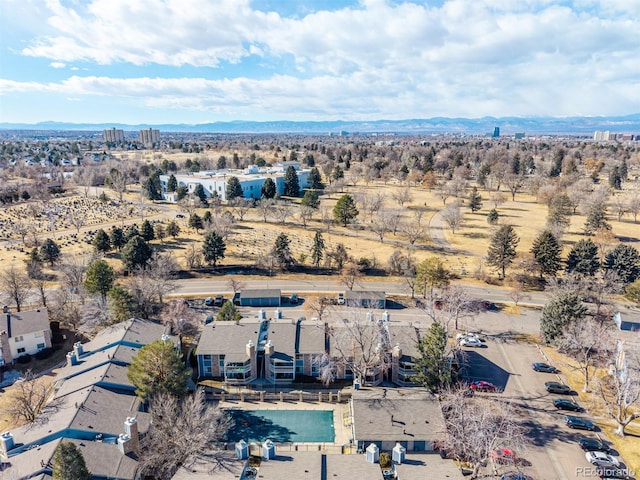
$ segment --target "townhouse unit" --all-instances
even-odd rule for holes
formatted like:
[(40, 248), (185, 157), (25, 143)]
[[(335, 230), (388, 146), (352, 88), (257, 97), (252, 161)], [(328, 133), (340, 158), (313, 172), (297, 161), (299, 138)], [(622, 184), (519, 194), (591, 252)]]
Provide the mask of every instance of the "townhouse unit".
[[(232, 177), (237, 178), (243, 191), (243, 197), (247, 199), (260, 199), (262, 194), (262, 187), (268, 177), (274, 181), (277, 193), (283, 196), (285, 188), (285, 174), (290, 165), (296, 170), (300, 189), (309, 187), (308, 177), (311, 169), (302, 169), (298, 162), (285, 162), (271, 166), (261, 167), (252, 165), (242, 170), (234, 170), (230, 169), (196, 172), (185, 174), (175, 174), (178, 186), (186, 187), (189, 193), (193, 192), (198, 184), (202, 185), (207, 196), (211, 197), (215, 195), (223, 201), (227, 200), (226, 192), (228, 180)], [(169, 201), (177, 201), (177, 195), (173, 192), (168, 192), (167, 187), (170, 175), (160, 175), (163, 199)]]
[(28, 311), (16, 312), (11, 312), (9, 308), (5, 306), (0, 317), (0, 366), (13, 363), (18, 357), (29, 354), (32, 355), (44, 349), (52, 347), (52, 338), (47, 309), (43, 308)]
[(67, 353), (67, 363), (53, 379), (54, 393), (52, 399), (34, 422), (0, 435), (0, 470), (10, 478), (20, 479), (27, 478), (51, 479), (54, 450), (61, 441), (71, 441), (81, 450), (88, 468), (94, 478), (133, 480), (138, 478), (139, 439), (149, 430), (150, 416), (134, 392), (134, 387), (127, 378), (127, 367), (143, 346), (159, 339), (172, 342), (179, 348), (178, 338), (169, 336), (168, 327), (147, 320), (133, 319), (104, 329), (92, 340), (86, 344), (76, 343), (72, 352)]

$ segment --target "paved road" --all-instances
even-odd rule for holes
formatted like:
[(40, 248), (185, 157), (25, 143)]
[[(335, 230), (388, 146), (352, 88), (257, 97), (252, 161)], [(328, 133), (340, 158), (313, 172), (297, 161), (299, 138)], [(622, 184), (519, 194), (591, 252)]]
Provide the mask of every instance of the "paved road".
[(450, 243), (446, 237), (445, 232), (445, 224), (441, 209), (431, 217), (429, 222), (428, 229), (430, 237), (432, 242), (432, 246), (437, 249), (446, 250), (450, 248)]

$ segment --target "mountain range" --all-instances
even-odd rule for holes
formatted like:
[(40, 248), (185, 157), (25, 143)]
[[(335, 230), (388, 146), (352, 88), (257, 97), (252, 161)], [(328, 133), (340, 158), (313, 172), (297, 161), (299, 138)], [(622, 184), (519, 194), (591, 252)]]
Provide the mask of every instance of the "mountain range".
[(248, 133), (263, 134), (336, 134), (341, 132), (366, 134), (379, 133), (418, 134), (482, 134), (493, 132), (494, 127), (499, 127), (502, 134), (512, 134), (519, 132), (527, 134), (560, 134), (591, 135), (596, 130), (606, 130), (617, 133), (627, 133), (640, 134), (640, 113), (623, 116), (532, 117), (505, 117), (459, 118), (438, 117), (423, 119), (355, 121), (246, 121), (217, 122), (198, 124), (142, 124), (134, 125), (115, 123), (75, 123), (48, 121), (33, 124), (21, 123), (0, 123), (0, 130), (75, 131), (98, 131), (113, 127), (127, 131), (135, 131), (147, 128), (158, 129), (163, 132), (221, 133), (238, 134)]

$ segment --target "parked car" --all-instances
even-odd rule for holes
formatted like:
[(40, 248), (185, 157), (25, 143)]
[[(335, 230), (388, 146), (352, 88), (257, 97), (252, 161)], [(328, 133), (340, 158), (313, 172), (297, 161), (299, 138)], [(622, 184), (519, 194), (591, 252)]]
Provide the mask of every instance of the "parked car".
[(510, 449), (506, 448), (499, 448), (501, 449), (496, 449), (491, 452), (491, 459), (494, 463), (505, 464), (512, 464), (516, 462), (517, 458), (514, 451)]
[(458, 333), (456, 336), (456, 340), (459, 341), (465, 338), (474, 338), (480, 340), (478, 335), (473, 333), (467, 332), (463, 333)]
[(549, 365), (545, 363), (537, 362), (532, 364), (532, 366), (533, 370), (537, 372), (552, 373), (557, 373), (558, 371), (556, 368), (550, 365)]
[(584, 411), (584, 409), (575, 402), (565, 399), (553, 399), (553, 403), (556, 408), (560, 410), (568, 410), (578, 412)]
[(591, 463), (598, 466), (605, 467), (614, 467), (616, 468), (620, 466), (620, 462), (616, 458), (611, 455), (607, 454), (603, 452), (595, 451), (590, 451), (585, 453), (586, 460)]
[(581, 438), (578, 442), (578, 444), (582, 450), (587, 451), (601, 451), (610, 455), (614, 451), (606, 443), (599, 439), (593, 438), (586, 438)]
[(343, 293), (338, 293), (337, 300), (337, 304), (340, 305), (344, 305), (345, 303), (345, 298)]
[(485, 381), (475, 381), (470, 384), (469, 388), (474, 391), (483, 392), (495, 392), (496, 388), (497, 387), (493, 384), (489, 382)]
[(289, 300), (290, 304), (298, 304), (299, 301), (297, 293), (292, 293)]
[(217, 306), (222, 306), (224, 302), (224, 298), (223, 295), (219, 294), (215, 296), (214, 305)]
[(185, 218), (185, 215), (183, 214), (178, 214), (177, 213), (176, 218)]
[(478, 337), (464, 337), (459, 341), (459, 345), (461, 346), (470, 347), (482, 347), (483, 344)]
[(204, 301), (204, 305), (209, 306), (213, 306), (214, 304), (214, 299), (211, 297), (206, 297)]
[(568, 415), (564, 417), (564, 422), (569, 428), (587, 430), (594, 431), (596, 428), (594, 424), (590, 421), (580, 417), (572, 416)]
[(240, 292), (235, 292), (233, 296), (232, 301), (233, 305), (239, 306), (240, 304)]
[(546, 382), (545, 385), (546, 390), (551, 393), (566, 394), (571, 394), (573, 393), (572, 389), (568, 386), (559, 382)]
[(506, 474), (501, 477), (501, 480), (533, 480), (533, 478), (520, 472), (513, 472), (515, 473), (510, 473)]

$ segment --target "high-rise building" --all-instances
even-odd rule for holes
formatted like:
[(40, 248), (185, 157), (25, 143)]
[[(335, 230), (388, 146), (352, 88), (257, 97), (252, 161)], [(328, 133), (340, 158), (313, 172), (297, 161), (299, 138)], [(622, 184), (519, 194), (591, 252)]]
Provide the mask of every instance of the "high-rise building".
[(613, 140), (612, 135), (610, 131), (595, 131), (594, 133), (593, 140), (597, 142), (602, 141), (606, 141)]
[(160, 138), (160, 134), (159, 130), (150, 128), (148, 129), (144, 129), (139, 131), (139, 138), (141, 143), (148, 147), (153, 147), (154, 145), (159, 143)]
[(495, 138), (499, 138), (500, 136), (500, 129), (499, 127), (495, 127), (493, 133), (492, 137)]
[(109, 129), (104, 129), (103, 132), (104, 141), (108, 143), (119, 143), (124, 142), (124, 133), (122, 129), (111, 128)]

